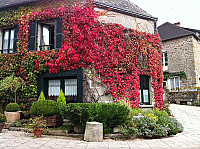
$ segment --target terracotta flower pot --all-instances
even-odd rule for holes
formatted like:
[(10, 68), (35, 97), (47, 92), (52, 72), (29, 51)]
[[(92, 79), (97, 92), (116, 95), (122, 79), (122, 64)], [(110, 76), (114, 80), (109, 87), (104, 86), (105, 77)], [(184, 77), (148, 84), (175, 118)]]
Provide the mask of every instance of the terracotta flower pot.
[(5, 123), (0, 123), (0, 133), (4, 127)]
[(45, 128), (34, 128), (36, 129), (32, 132), (34, 132), (34, 136), (37, 137), (41, 137), (42, 133), (44, 129)]
[(19, 112), (17, 120), (20, 120), (21, 112), (23, 111), (17, 111)]
[(5, 110), (4, 114), (5, 113), (7, 120), (7, 122), (11, 122), (12, 123), (16, 122), (17, 118), (18, 118), (19, 112), (18, 111), (16, 112), (6, 112)]

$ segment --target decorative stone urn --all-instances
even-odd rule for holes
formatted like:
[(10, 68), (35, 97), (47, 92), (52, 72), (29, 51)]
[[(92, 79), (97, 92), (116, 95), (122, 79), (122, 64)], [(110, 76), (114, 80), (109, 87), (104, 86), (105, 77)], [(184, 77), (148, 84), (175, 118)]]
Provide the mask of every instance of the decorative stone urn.
[(5, 110), (4, 114), (6, 115), (7, 121), (7, 122), (11, 122), (12, 123), (16, 122), (19, 114), (18, 110), (17, 112), (6, 112)]

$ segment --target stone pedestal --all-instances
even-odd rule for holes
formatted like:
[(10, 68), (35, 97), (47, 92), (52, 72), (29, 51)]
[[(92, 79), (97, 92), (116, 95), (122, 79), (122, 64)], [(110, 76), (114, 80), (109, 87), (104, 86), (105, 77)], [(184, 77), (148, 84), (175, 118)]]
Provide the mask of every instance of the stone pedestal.
[(103, 124), (98, 122), (88, 122), (87, 121), (85, 130), (84, 139), (85, 141), (94, 142), (99, 142), (103, 141)]

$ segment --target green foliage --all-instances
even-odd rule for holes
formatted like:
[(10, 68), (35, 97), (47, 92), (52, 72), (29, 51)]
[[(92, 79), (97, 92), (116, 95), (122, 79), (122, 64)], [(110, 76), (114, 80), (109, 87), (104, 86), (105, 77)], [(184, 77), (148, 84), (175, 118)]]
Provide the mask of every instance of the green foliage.
[(135, 124), (138, 129), (138, 134), (140, 137), (147, 138), (155, 138), (167, 136), (167, 132), (166, 129), (155, 123), (157, 122), (152, 118), (145, 117), (143, 118), (139, 118), (139, 119), (135, 121)]
[(178, 130), (178, 133), (182, 132), (184, 128), (183, 128), (182, 124), (175, 119), (176, 118), (171, 118), (173, 122)]
[(27, 132), (27, 133), (31, 131), (33, 131), (37, 128), (41, 128), (45, 130), (42, 131), (47, 132), (48, 132), (48, 127), (46, 127), (46, 120), (41, 119), (44, 117), (42, 116), (38, 117), (33, 118), (35, 119), (30, 118), (28, 124), (25, 125), (25, 132)]
[(16, 102), (16, 93), (24, 84), (25, 86), (25, 83), (23, 79), (19, 76), (20, 77), (17, 77), (12, 74), (12, 75), (5, 78), (0, 81), (0, 89), (1, 91), (5, 91), (9, 90), (13, 93), (15, 93), (15, 104)]
[(20, 110), (20, 108), (18, 104), (16, 103), (9, 103), (6, 107), (6, 112), (15, 112)]
[(57, 99), (57, 104), (62, 105), (66, 105), (66, 100), (65, 95), (62, 90), (62, 88), (60, 92), (60, 93)]
[(60, 92), (60, 93), (57, 99), (58, 110), (60, 115), (63, 116), (64, 116), (64, 113), (66, 104), (66, 100), (65, 95), (62, 90), (62, 88)]
[(2, 123), (6, 122), (6, 116), (4, 114), (0, 114), (0, 123)]
[(152, 111), (143, 111), (140, 109), (133, 109), (131, 114), (136, 113), (135, 115), (137, 115), (137, 113), (142, 113), (144, 116), (144, 118), (140, 118), (139, 120), (135, 120), (133, 124), (133, 125), (137, 127), (138, 131), (138, 135), (141, 137), (148, 138), (158, 138), (163, 137), (169, 135), (174, 135), (178, 133), (179, 132), (183, 131), (183, 127), (180, 122), (179, 122), (175, 119), (170, 117), (168, 113), (164, 110), (155, 109)]
[(122, 128), (124, 129), (119, 132), (125, 136), (130, 137), (136, 135), (138, 133), (138, 129), (135, 127), (129, 127), (125, 128)]
[(65, 115), (71, 122), (74, 126), (78, 126), (84, 130), (87, 121), (95, 121), (103, 123), (104, 129), (104, 134), (108, 133), (112, 133), (113, 128), (118, 125), (123, 125), (129, 122), (131, 118), (130, 115), (130, 108), (124, 105), (113, 104), (97, 103), (79, 103), (73, 104), (75, 103), (69, 103), (71, 104), (67, 104), (66, 109)]
[(164, 79), (168, 79), (173, 76), (180, 76), (181, 79), (187, 79), (186, 73), (184, 72), (180, 72), (178, 73), (165, 73), (164, 75)]
[(38, 101), (43, 100), (45, 100), (45, 97), (43, 92), (42, 90), (38, 99)]
[(57, 114), (57, 105), (55, 101), (51, 100), (40, 100), (33, 102), (33, 103), (31, 107), (31, 111), (30, 109), (32, 115), (37, 116), (45, 115), (43, 116), (53, 115)]

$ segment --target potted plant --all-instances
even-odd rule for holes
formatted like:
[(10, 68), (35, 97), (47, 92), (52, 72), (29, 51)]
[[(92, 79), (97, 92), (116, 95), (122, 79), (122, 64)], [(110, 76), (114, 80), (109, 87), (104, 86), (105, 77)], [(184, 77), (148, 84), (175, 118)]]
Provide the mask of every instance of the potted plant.
[(0, 132), (1, 132), (5, 124), (6, 120), (6, 116), (4, 114), (0, 114)]
[(41, 137), (43, 131), (46, 132), (48, 132), (48, 128), (46, 126), (46, 122), (47, 121), (43, 120), (43, 116), (39, 116), (41, 117), (36, 117), (32, 119), (33, 118), (30, 118), (28, 123), (25, 127), (25, 132), (30, 132), (30, 131), (32, 132), (33, 131), (35, 137)]
[(12, 123), (16, 122), (17, 118), (18, 118), (19, 112), (18, 112), (20, 109), (19, 105), (16, 103), (9, 103), (6, 107), (6, 111), (4, 112), (6, 116), (7, 120), (7, 122), (11, 122)]
[(46, 125), (49, 127), (54, 127), (61, 126), (63, 122), (63, 120), (62, 120), (60, 115), (58, 115), (59, 111), (58, 113), (58, 107), (56, 102), (52, 100), (39, 100), (37, 101), (32, 103), (31, 109), (30, 111), (32, 115), (32, 118), (37, 117), (43, 115), (43, 120), (46, 120)]

